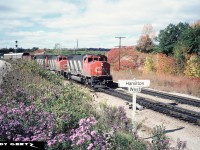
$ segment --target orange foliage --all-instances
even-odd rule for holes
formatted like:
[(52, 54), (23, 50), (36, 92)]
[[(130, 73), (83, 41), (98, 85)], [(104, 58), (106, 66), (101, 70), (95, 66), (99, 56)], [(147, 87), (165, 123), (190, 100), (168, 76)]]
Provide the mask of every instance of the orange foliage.
[[(120, 49), (120, 69), (125, 70), (130, 69), (134, 69), (140, 67), (143, 63), (142, 58), (141, 60), (141, 56), (143, 56), (144, 55), (140, 55), (142, 54), (134, 49), (136, 48), (132, 46), (133, 47), (124, 47)], [(119, 49), (117, 48), (113, 48), (115, 49), (111, 49), (108, 53), (107, 55), (108, 57), (108, 61), (111, 65), (114, 70), (119, 70)]]
[(113, 48), (115, 49), (111, 49), (107, 54), (109, 64), (110, 63), (116, 63), (114, 62), (118, 61), (119, 53), (117, 48)]
[(176, 60), (172, 57), (168, 57), (164, 54), (157, 54), (157, 74), (175, 74), (176, 69), (175, 68), (175, 64)]

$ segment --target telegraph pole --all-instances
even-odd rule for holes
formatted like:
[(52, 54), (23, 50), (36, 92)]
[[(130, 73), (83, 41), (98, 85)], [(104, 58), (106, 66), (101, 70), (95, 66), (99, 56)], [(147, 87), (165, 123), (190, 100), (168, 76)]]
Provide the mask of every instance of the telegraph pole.
[(127, 38), (125, 37), (114, 37), (119, 39), (119, 52), (118, 50), (119, 54), (119, 71), (120, 69), (120, 55), (121, 43), (121, 39), (123, 38)]

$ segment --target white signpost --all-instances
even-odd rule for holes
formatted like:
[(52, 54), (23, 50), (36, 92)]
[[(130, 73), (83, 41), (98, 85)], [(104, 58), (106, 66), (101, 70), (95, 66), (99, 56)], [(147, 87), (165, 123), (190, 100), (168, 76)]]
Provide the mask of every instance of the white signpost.
[(150, 80), (137, 80), (133, 79), (135, 80), (118, 80), (118, 87), (128, 87), (128, 91), (132, 93), (133, 93), (132, 104), (133, 102), (132, 106), (133, 112), (132, 114), (133, 132), (137, 131), (136, 130), (136, 93), (141, 92), (141, 88), (145, 87), (149, 87), (150, 85)]

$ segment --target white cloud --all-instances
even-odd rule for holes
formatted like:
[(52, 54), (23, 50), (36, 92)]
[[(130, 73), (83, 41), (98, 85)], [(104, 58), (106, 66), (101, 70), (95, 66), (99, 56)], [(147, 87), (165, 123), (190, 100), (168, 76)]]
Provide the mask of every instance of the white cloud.
[(144, 24), (152, 24), (156, 31), (156, 33), (165, 28), (169, 23), (188, 22), (192, 22), (198, 19), (200, 12), (199, 8), (200, 4), (200, 0), (158, 0), (113, 0), (85, 0), (78, 2), (79, 1), (49, 0), (36, 0), (32, 1), (22, 0), (9, 0), (0, 2), (0, 8), (5, 8), (0, 11), (0, 17), (1, 21), (0, 28), (0, 47), (7, 45), (18, 37), (21, 41), (24, 47), (31, 47), (39, 45), (39, 46), (52, 48), (55, 43), (62, 43), (63, 46), (70, 47), (74, 47), (77, 39), (79, 39), (80, 47), (113, 47), (118, 44), (118, 40), (113, 37), (117, 36), (126, 36), (127, 38), (123, 40), (124, 45), (134, 45), (139, 37)]

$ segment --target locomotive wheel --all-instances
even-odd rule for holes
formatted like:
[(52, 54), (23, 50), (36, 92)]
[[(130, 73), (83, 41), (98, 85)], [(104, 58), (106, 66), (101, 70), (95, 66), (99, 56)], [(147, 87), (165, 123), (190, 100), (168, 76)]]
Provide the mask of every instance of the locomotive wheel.
[(89, 81), (90, 80), (86, 78), (85, 80), (84, 78), (84, 85), (87, 87), (91, 87)]

